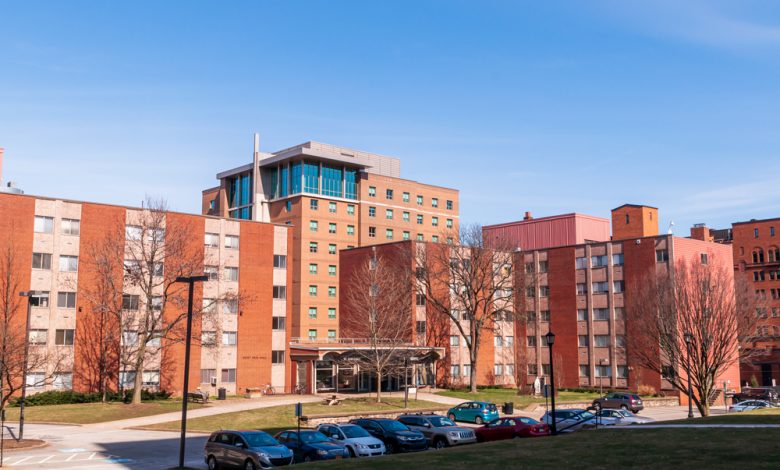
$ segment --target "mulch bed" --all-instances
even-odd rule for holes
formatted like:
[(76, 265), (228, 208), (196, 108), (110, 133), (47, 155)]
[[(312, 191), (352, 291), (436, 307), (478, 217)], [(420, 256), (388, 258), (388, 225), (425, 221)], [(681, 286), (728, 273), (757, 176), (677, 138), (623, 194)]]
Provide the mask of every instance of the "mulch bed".
[(5, 451), (21, 450), (38, 448), (47, 445), (46, 441), (41, 440), (37, 439), (25, 439), (18, 441), (12, 438), (5, 438), (3, 447)]

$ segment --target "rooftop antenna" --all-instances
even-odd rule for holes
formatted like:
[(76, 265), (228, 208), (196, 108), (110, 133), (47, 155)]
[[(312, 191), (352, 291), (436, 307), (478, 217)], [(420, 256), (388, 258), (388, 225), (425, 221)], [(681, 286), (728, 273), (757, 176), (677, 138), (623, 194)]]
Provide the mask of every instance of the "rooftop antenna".
[(668, 234), (671, 235), (673, 234), (673, 228), (675, 225), (674, 221), (670, 221), (669, 225)]

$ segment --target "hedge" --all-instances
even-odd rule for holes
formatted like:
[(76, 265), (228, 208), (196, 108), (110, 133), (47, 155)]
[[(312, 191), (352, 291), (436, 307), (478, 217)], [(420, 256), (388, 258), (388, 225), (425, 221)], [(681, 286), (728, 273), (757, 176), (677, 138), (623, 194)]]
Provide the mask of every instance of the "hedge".
[[(85, 393), (70, 391), (47, 391), (27, 396), (25, 402), (25, 406), (37, 406), (88, 403), (102, 402), (102, 393)], [(121, 402), (129, 403), (132, 399), (133, 393), (133, 389), (124, 390), (124, 397), (117, 392), (109, 392), (106, 399), (110, 402)], [(170, 398), (171, 394), (165, 391), (153, 392), (142, 390), (142, 401), (158, 400), (162, 400)], [(9, 406), (19, 407), (19, 398), (17, 397), (10, 401)]]

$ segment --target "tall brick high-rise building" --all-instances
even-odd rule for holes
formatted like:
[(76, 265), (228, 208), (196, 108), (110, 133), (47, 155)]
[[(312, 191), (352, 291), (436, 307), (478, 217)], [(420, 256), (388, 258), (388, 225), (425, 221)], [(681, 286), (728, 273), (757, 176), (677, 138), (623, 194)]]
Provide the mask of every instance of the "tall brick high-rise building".
[(259, 152), (259, 139), (256, 135), (253, 163), (219, 173), (220, 186), (203, 191), (203, 213), (234, 218), (279, 223), (293, 226), (293, 281), (289, 293), (292, 297), (291, 326), (293, 338), (303, 341), (335, 341), (339, 336), (339, 250), (400, 240), (441, 241), (444, 233), (458, 229), (458, 191), (400, 178), (400, 161), (396, 158), (315, 142), (308, 142), (272, 153)]

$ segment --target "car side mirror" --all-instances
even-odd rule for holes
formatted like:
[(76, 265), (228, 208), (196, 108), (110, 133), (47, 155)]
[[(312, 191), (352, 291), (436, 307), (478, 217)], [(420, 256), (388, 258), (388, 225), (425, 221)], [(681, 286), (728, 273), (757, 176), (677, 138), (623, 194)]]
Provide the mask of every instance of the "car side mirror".
[(241, 448), (245, 448), (245, 446), (243, 442), (237, 442), (235, 445), (236, 447)]
[(333, 434), (332, 433), (331, 438), (335, 440), (339, 440), (339, 435), (337, 434)]
[(424, 426), (427, 428), (430, 428), (431, 426), (431, 424), (426, 422)]

